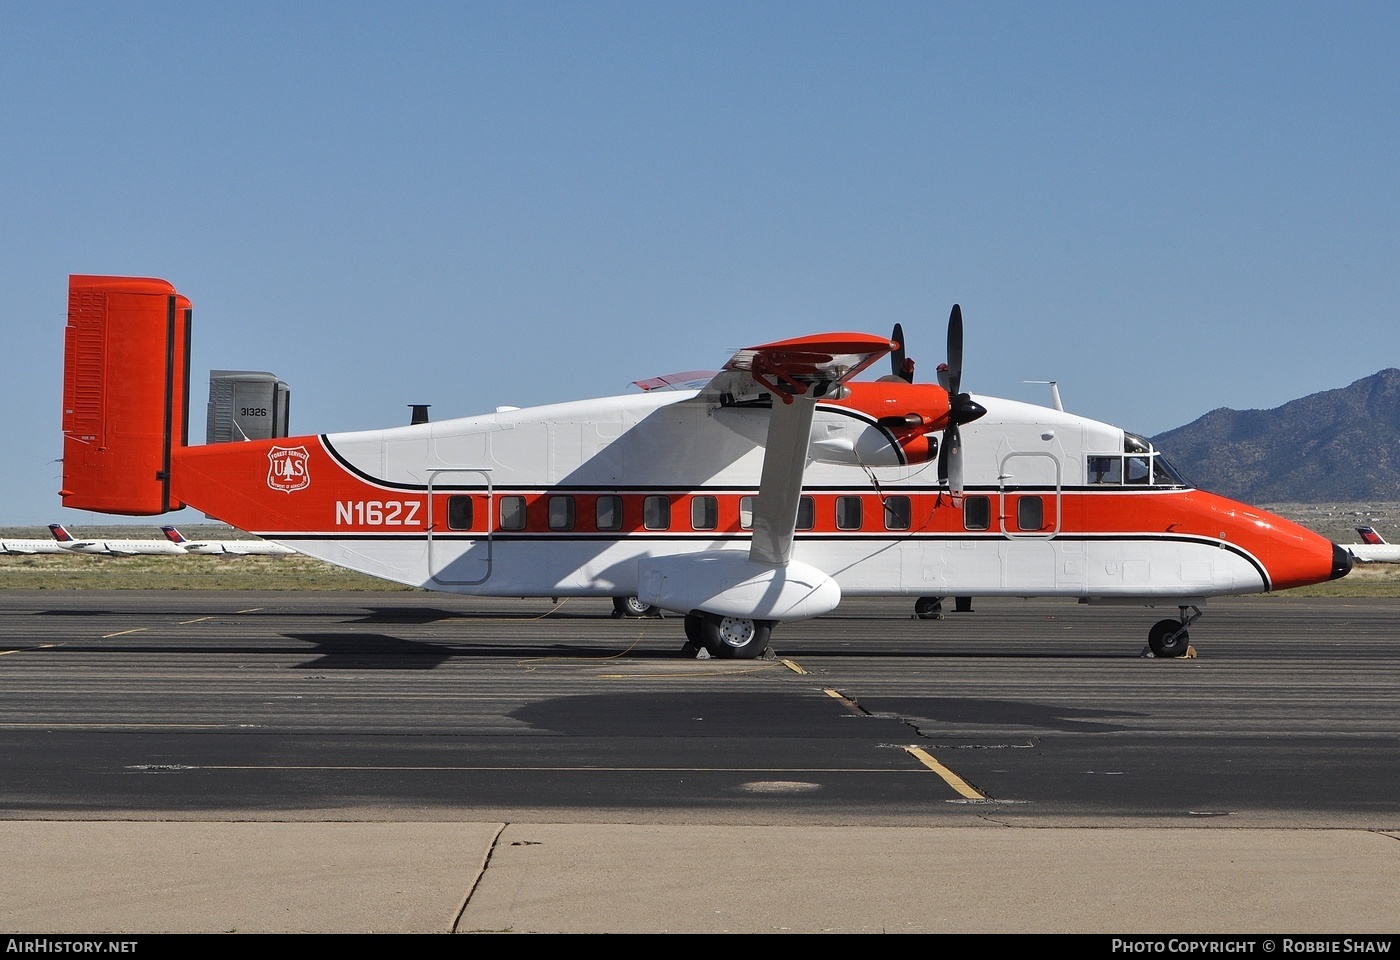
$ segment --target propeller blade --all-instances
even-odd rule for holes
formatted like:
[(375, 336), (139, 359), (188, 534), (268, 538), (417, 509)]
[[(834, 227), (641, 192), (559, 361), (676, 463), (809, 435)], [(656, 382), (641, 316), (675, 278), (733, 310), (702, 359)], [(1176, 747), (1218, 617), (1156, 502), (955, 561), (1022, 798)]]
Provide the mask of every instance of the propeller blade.
[(961, 392), (961, 380), (963, 353), (963, 323), (960, 305), (954, 304), (949, 317), (947, 344), (947, 362), (939, 367), (939, 382), (949, 394), (948, 423), (939, 452), (939, 479), (948, 483), (950, 491), (954, 497), (961, 497), (963, 490), (963, 470), (960, 425), (977, 419), (986, 413), (986, 409), (973, 400), (970, 395)]
[(891, 337), (892, 341), (898, 344), (897, 348), (890, 353), (892, 375), (900, 376), (905, 357), (905, 341), (901, 323), (895, 323)]
[(947, 351), (948, 379), (948, 392), (955, 396), (960, 393), (963, 352), (963, 324), (961, 310), (959, 304), (954, 304), (949, 317)]

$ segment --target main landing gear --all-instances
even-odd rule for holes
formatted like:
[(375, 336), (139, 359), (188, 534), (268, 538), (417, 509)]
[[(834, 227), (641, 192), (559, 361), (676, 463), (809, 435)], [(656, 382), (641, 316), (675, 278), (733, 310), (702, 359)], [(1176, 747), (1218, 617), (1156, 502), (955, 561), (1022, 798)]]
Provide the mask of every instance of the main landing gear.
[[(914, 610), (916, 618), (939, 620), (943, 619), (942, 597), (934, 596), (925, 596), (917, 599)], [(972, 598), (968, 596), (956, 596), (955, 601), (955, 613), (972, 612)]]
[(1158, 621), (1150, 630), (1148, 636), (1148, 645), (1154, 656), (1160, 658), (1175, 658), (1185, 656), (1190, 648), (1187, 627), (1201, 617), (1202, 613), (1196, 606), (1181, 605), (1179, 620), (1165, 619)]
[(634, 618), (647, 618), (659, 616), (660, 610), (656, 606), (644, 603), (634, 596), (613, 597), (613, 617)]
[(717, 659), (756, 659), (767, 651), (774, 621), (722, 616), (695, 610), (685, 616), (684, 624), (687, 640), (685, 651), (692, 656), (702, 650)]

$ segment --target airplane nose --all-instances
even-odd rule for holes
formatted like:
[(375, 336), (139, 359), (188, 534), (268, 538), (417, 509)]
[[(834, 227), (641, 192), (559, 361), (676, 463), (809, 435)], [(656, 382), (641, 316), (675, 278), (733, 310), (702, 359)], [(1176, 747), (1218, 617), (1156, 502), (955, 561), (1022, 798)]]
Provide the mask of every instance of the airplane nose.
[(1334, 580), (1347, 576), (1353, 567), (1354, 558), (1350, 551), (1333, 542), (1332, 546), (1333, 560), (1331, 574), (1329, 579)]

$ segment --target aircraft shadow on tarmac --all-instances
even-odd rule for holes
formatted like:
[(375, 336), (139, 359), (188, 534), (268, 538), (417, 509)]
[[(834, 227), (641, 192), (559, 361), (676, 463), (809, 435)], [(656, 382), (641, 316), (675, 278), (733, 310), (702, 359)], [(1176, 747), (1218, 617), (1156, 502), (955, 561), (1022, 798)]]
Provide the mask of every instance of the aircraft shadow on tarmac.
[[(1105, 721), (1149, 716), (1141, 712), (1093, 709), (1008, 700), (934, 697), (886, 698), (861, 699), (861, 707), (872, 715), (895, 717), (917, 728), (923, 725), (986, 725), (990, 727), (1031, 727), (1062, 732), (1087, 732), (1108, 733), (1134, 729), (1124, 725)], [(931, 737), (938, 735), (935, 730), (920, 731)]]
[(619, 650), (616, 643), (606, 644), (580, 643), (526, 644), (493, 642), (483, 643), (408, 640), (383, 634), (347, 633), (299, 633), (282, 636), (314, 645), (315, 658), (299, 665), (297, 669), (430, 670), (452, 659), (461, 657), (522, 658), (582, 658), (599, 661), (616, 660), (623, 654), (630, 660), (674, 660), (680, 656), (676, 649), (660, 650), (654, 648)]

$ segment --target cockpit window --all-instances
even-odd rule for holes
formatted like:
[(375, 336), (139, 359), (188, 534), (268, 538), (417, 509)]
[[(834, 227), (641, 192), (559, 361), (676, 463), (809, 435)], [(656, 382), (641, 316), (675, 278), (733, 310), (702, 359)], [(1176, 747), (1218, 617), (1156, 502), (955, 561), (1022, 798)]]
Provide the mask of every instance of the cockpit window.
[(1088, 460), (1088, 483), (1093, 484), (1118, 484), (1122, 482), (1122, 456), (1090, 456)]
[(1149, 442), (1135, 435), (1125, 434), (1124, 443), (1124, 454), (1091, 455), (1086, 458), (1087, 483), (1094, 485), (1123, 485), (1165, 487), (1182, 487), (1189, 486), (1161, 454), (1154, 450)]
[(1160, 453), (1154, 457), (1154, 485), (1191, 486), (1173, 465)]

